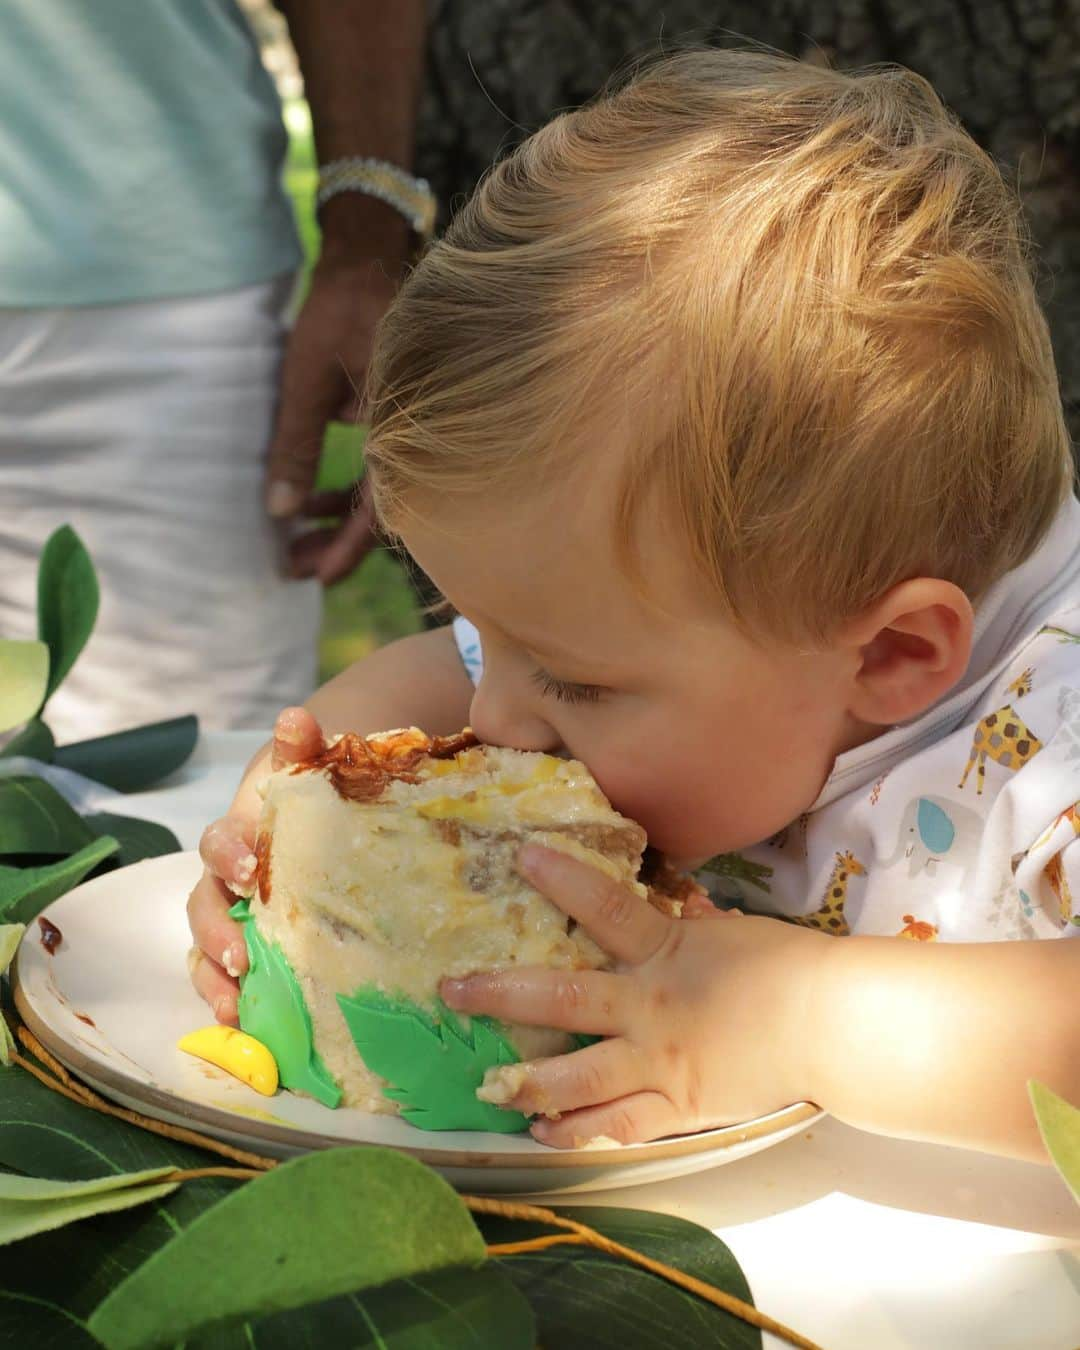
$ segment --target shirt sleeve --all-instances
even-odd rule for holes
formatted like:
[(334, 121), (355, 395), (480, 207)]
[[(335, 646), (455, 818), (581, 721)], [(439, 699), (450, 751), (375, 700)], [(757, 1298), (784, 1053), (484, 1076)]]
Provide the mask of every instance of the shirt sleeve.
[(1021, 903), (1029, 913), (1038, 907), (1050, 921), (1051, 929), (1056, 926), (1061, 936), (1080, 936), (1080, 801), (1069, 806), (1057, 816), (1026, 852), (1013, 859), (1013, 870)]
[(471, 622), (461, 616), (457, 616), (453, 621), (453, 632), (464, 667), (474, 685), (479, 683), (483, 670), (483, 654), (478, 630)]

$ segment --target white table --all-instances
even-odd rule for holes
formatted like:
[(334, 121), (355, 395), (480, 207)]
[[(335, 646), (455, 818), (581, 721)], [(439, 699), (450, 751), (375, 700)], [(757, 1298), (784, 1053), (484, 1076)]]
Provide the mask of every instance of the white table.
[[(827, 1119), (791, 1140), (741, 1161), (668, 1182), (574, 1196), (574, 1202), (647, 1208), (690, 1219), (710, 1228), (726, 1241), (743, 1267), (759, 1308), (830, 1350), (1076, 1350), (1080, 1343), (1080, 1210), (1053, 1169), (942, 1147), (878, 1138)], [(247, 759), (265, 738), (256, 732), (205, 734), (188, 764), (160, 788), (126, 798), (127, 811), (170, 825), (186, 849), (196, 847), (203, 825), (224, 812)], [(770, 1350), (782, 1343), (766, 1335)]]

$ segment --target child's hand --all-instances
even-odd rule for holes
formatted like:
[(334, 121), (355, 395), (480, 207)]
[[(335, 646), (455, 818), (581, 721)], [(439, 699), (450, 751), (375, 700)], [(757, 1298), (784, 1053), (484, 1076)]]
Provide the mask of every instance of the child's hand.
[[(200, 839), (200, 854), (205, 865), (203, 875), (190, 895), (187, 906), (189, 924), (195, 943), (189, 953), (189, 968), (196, 991), (210, 1006), (219, 1022), (237, 1024), (238, 977), (248, 969), (246, 942), (241, 928), (227, 913), (238, 896), (251, 894), (256, 866), (254, 851), (256, 818), (233, 807), (229, 814), (208, 826)], [(289, 708), (279, 714), (274, 728), (270, 767), (275, 769), (317, 754), (326, 744), (317, 720), (303, 708)]]
[(814, 980), (830, 943), (826, 935), (771, 919), (741, 916), (725, 922), (689, 922), (667, 918), (631, 891), (591, 867), (556, 851), (529, 844), (519, 855), (518, 869), (538, 889), (575, 920), (619, 962), (615, 972), (544, 969), (510, 969), (442, 982), (441, 996), (452, 1008), (513, 1022), (550, 1026), (609, 1038), (580, 1051), (526, 1064), (523, 1084), (502, 1105), (541, 1117), (531, 1127), (535, 1138), (555, 1146), (575, 1146), (602, 1134), (624, 1144), (751, 1119), (807, 1097), (812, 1092), (808, 1049), (813, 1043)]

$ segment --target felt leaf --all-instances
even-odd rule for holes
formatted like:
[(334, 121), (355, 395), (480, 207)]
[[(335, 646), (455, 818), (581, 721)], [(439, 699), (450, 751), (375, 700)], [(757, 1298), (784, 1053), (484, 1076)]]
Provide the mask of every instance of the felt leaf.
[(0, 639), (0, 733), (19, 725), (34, 717), (42, 705), (48, 685), (49, 667), (49, 649), (45, 643), (35, 640)]
[(56, 749), (54, 762), (59, 766), (81, 774), (120, 792), (141, 791), (171, 774), (188, 759), (197, 741), (198, 721), (192, 714), (173, 719), (148, 724), (125, 731), (61, 746)]
[(49, 668), (48, 683), (39, 709), (65, 678), (90, 636), (98, 612), (99, 592), (96, 574), (88, 553), (75, 531), (66, 525), (56, 530), (46, 542), (39, 561), (38, 576), (38, 622), (39, 636), (49, 649)]
[(86, 824), (98, 834), (110, 836), (118, 841), (120, 846), (115, 861), (118, 866), (126, 866), (141, 860), (180, 851), (181, 845), (175, 834), (165, 826), (139, 818), (117, 815), (110, 813), (96, 813), (82, 817)]
[(24, 756), (48, 763), (52, 763), (55, 751), (55, 742), (49, 727), (37, 717), (29, 721), (0, 751), (0, 757)]
[(1080, 1109), (1066, 1101), (1040, 1082), (1030, 1079), (1028, 1089), (1040, 1131), (1050, 1157), (1072, 1192), (1075, 1199), (1080, 1203)]
[(104, 860), (117, 852), (120, 843), (107, 835), (97, 838), (73, 855), (50, 864), (22, 868), (0, 865), (0, 922), (29, 922), (54, 900), (75, 886)]
[(403, 1119), (424, 1129), (460, 1129), (517, 1132), (527, 1128), (529, 1119), (519, 1112), (506, 1110), (475, 1098), (488, 1067), (519, 1062), (519, 1056), (489, 1017), (473, 1017), (466, 1027), (444, 1004), (437, 1002), (434, 1016), (405, 997), (393, 997), (369, 986), (349, 997), (338, 995), (338, 1002), (358, 1051), (366, 1066), (389, 1082), (383, 1094), (401, 1104)]
[(380, 1148), (335, 1148), (296, 1158), (251, 1181), (199, 1217), (185, 1231), (155, 1253), (104, 1300), (88, 1321), (89, 1330), (110, 1350), (144, 1350), (179, 1343), (219, 1321), (263, 1315), (441, 1269), (481, 1266), (485, 1258), (484, 1244), (463, 1203), (446, 1182), (412, 1158)]
[[(25, 931), (25, 925), (21, 923), (0, 924), (0, 977), (6, 974)], [(0, 1065), (10, 1066), (12, 1052), (16, 1049), (15, 1042), (5, 1017), (0, 1012)]]
[(0, 777), (0, 854), (65, 855), (76, 852), (95, 838), (95, 833), (82, 819), (59, 792), (43, 779), (31, 776)]
[(134, 1173), (101, 1177), (86, 1181), (45, 1180), (30, 1176), (0, 1174), (0, 1244), (11, 1243), (97, 1214), (124, 1209), (162, 1197), (177, 1188), (177, 1182), (164, 1183), (157, 1180), (173, 1169), (166, 1167)]
[[(640, 1267), (585, 1246), (560, 1245), (535, 1252), (496, 1258), (530, 1300), (538, 1315), (539, 1343), (545, 1346), (573, 1346), (575, 1350), (674, 1350), (762, 1350), (760, 1330)], [(705, 1227), (667, 1215), (625, 1208), (560, 1206), (556, 1212), (581, 1222), (616, 1241), (696, 1277), (748, 1303), (754, 1302), (747, 1282), (730, 1249)], [(477, 1218), (486, 1241), (492, 1244), (521, 1240), (558, 1231), (546, 1225), (482, 1216)]]

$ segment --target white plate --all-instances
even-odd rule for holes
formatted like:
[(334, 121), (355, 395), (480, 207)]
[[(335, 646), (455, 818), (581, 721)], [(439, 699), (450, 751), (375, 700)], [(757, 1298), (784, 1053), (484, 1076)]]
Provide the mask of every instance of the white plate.
[(19, 949), (12, 977), (18, 1009), (32, 1032), (65, 1065), (106, 1096), (150, 1116), (186, 1126), (246, 1148), (277, 1157), (344, 1143), (393, 1146), (429, 1164), (464, 1191), (521, 1193), (595, 1189), (656, 1181), (730, 1162), (785, 1139), (821, 1116), (817, 1108), (804, 1102), (745, 1124), (633, 1146), (563, 1151), (546, 1148), (527, 1135), (423, 1131), (394, 1116), (375, 1115), (354, 1109), (329, 1109), (311, 1099), (283, 1091), (272, 1098), (262, 1096), (222, 1071), (175, 1048), (181, 1036), (213, 1020), (188, 981), (185, 957), (190, 943), (184, 906), (202, 865), (191, 851), (149, 860), (84, 883), (49, 906), (43, 914), (61, 930), (62, 942), (51, 957), (42, 946), (38, 923), (31, 923)]

